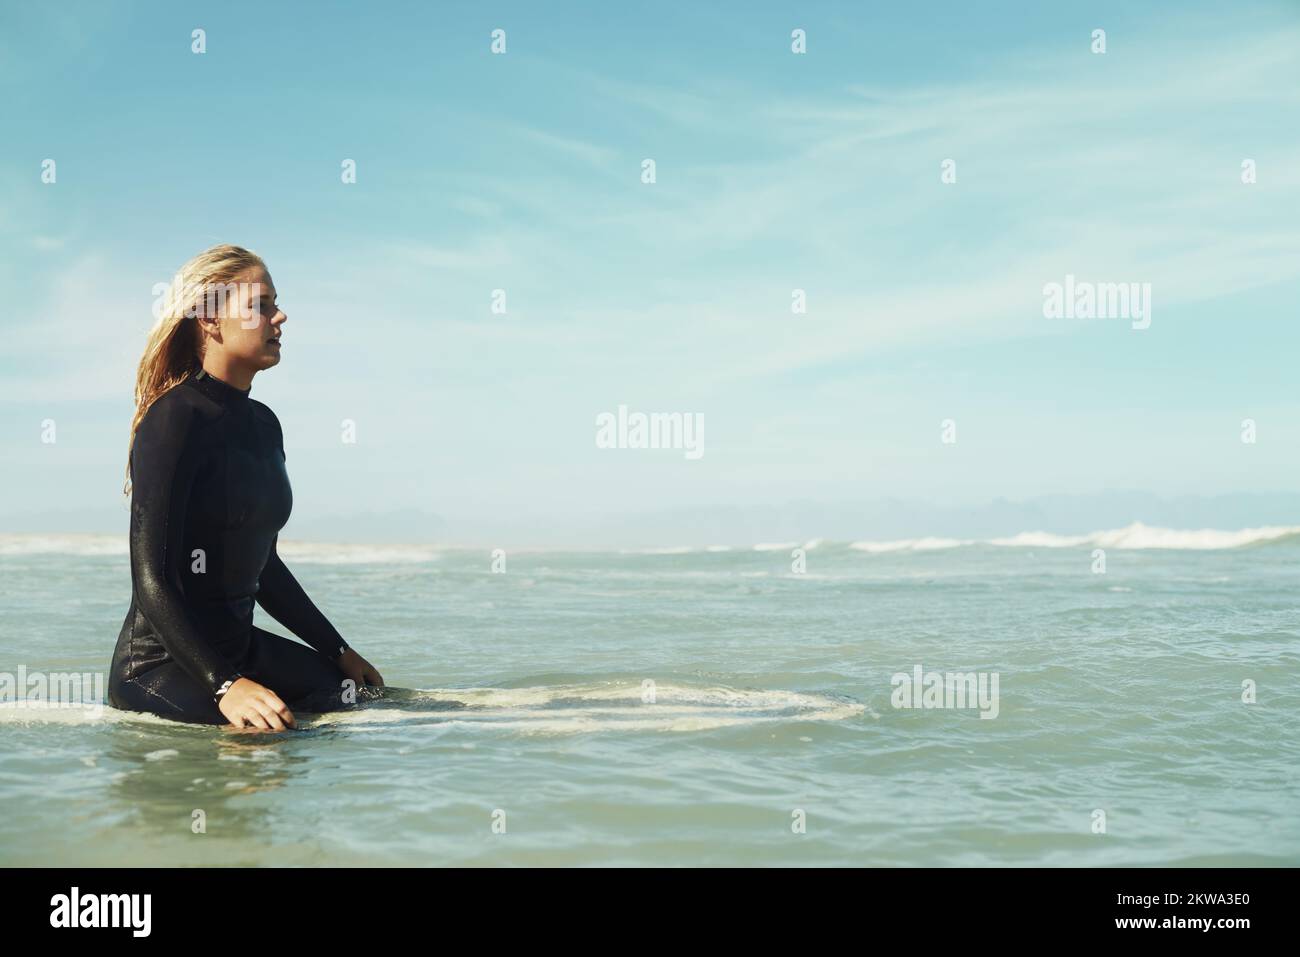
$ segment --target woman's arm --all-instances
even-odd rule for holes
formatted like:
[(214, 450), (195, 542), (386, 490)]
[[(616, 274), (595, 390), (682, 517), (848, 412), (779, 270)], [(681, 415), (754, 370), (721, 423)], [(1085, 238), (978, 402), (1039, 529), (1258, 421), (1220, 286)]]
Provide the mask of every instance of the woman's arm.
[(315, 605), (278, 555), (277, 548), (278, 534), (272, 544), (270, 555), (259, 579), (259, 588), (255, 597), (259, 605), (281, 624), (320, 653), (336, 660), (349, 650), (341, 635)]
[[(378, 671), (346, 643), (337, 630), (315, 605), (278, 555), (278, 533), (272, 543), (269, 556), (260, 576), (256, 602), (281, 624), (320, 653), (334, 661), (348, 678), (359, 687), (366, 684), (383, 686), (384, 682)], [(284, 450), (283, 431), (273, 411), (262, 403), (257, 403), (257, 407), (264, 410), (275, 431), (277, 445), (283, 459), (287, 460)]]
[(271, 554), (261, 575), (256, 600), (275, 619), (322, 654), (334, 660), (344, 674), (359, 687), (365, 685), (384, 686), (383, 678), (374, 666), (347, 645), (334, 627), (313, 603), (277, 554), (278, 534), (272, 543)]
[(165, 395), (152, 404), (138, 426), (131, 452), (132, 506), (129, 541), (130, 559), (137, 606), (156, 631), (165, 651), (214, 696), (241, 676), (201, 631), (189, 613), (180, 590), (170, 571), (174, 564), (189, 560), (182, 554), (186, 512), (194, 476), (194, 462), (183, 462), (183, 454), (192, 424), (193, 408), (185, 402)]

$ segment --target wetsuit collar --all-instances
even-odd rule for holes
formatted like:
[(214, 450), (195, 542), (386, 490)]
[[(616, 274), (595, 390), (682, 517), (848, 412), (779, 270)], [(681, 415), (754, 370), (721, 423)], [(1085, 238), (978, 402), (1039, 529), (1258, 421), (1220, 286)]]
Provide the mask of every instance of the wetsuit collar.
[(192, 385), (209, 398), (223, 405), (247, 400), (252, 388), (241, 390), (210, 374), (204, 369), (200, 369), (190, 380)]

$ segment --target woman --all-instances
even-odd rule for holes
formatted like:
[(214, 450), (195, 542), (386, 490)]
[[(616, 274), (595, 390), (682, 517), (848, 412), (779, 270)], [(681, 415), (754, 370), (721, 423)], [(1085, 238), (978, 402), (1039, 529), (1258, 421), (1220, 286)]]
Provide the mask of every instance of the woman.
[[(279, 532), (289, 518), (292, 502), (279, 421), (269, 407), (249, 397), (253, 375), (280, 363), (285, 314), (277, 307), (275, 288), (262, 260), (245, 249), (224, 244), (207, 250), (183, 266), (167, 295), (139, 366), (127, 477), (131, 497), (130, 548), (133, 596), (111, 664), (109, 703), (116, 708), (144, 711), (179, 720), (281, 731), (296, 724), (291, 708), (314, 711), (337, 709), (351, 702), (364, 684), (383, 685), (381, 675), (345, 641), (309, 598), (275, 551)], [(269, 633), (253, 626), (253, 601), (311, 647)]]

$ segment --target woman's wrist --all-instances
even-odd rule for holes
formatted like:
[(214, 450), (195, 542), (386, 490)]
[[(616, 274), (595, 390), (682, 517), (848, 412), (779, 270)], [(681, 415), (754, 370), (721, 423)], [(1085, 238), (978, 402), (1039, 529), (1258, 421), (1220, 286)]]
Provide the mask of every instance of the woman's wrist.
[(228, 692), (235, 682), (243, 678), (243, 675), (235, 673), (226, 680), (218, 687), (213, 696), (214, 701), (220, 702), (223, 696)]

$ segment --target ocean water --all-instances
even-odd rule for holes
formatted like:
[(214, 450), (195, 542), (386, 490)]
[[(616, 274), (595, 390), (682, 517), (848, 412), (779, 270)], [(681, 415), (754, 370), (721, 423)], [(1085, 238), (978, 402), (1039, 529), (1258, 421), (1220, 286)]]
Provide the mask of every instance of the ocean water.
[[(819, 542), (648, 552), (507, 552), (505, 573), (493, 573), (488, 552), (429, 547), (280, 545), (287, 563), (344, 635), (400, 690), (348, 713), (300, 717), (300, 731), (263, 735), (189, 726), (103, 708), (30, 701), (0, 707), (0, 865), (1197, 865), (1300, 864), (1300, 543), (1296, 529), (1180, 533), (1137, 526), (1073, 538), (1036, 534), (997, 541)], [(106, 672), (131, 586), (124, 538), (0, 536), (0, 673)], [(993, 707), (901, 708), (894, 676), (936, 673), (997, 674)], [(258, 624), (284, 634), (259, 608)]]

